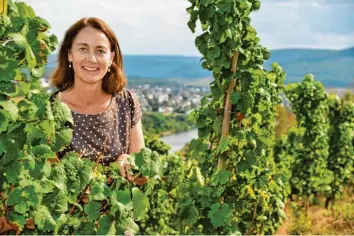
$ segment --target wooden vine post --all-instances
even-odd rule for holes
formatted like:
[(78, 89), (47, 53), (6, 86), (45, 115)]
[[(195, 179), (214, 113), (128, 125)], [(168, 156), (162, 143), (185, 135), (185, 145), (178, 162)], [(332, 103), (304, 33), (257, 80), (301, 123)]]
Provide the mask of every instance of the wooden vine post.
[[(222, 136), (227, 137), (229, 134), (230, 125), (231, 109), (232, 104), (231, 103), (231, 95), (233, 92), (236, 85), (237, 78), (233, 78), (230, 83), (227, 91), (226, 96), (224, 110), (224, 116), (222, 126)], [(236, 75), (237, 66), (238, 58), (238, 52), (236, 51), (233, 56), (232, 58), (231, 71), (233, 75)], [(218, 162), (218, 168), (222, 168), (223, 164), (223, 160), (219, 159)]]

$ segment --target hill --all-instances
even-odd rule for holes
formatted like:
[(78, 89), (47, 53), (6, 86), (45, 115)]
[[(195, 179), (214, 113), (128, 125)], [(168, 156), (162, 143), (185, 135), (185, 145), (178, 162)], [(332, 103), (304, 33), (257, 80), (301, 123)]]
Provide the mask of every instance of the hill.
[[(341, 50), (294, 49), (272, 50), (270, 58), (265, 63), (265, 68), (269, 69), (273, 62), (278, 62), (287, 74), (285, 83), (289, 83), (301, 81), (305, 74), (311, 73), (328, 88), (333, 87), (343, 87), (354, 86), (354, 47)], [(188, 83), (192, 83), (201, 79), (211, 77), (211, 72), (202, 69), (200, 65), (200, 57), (149, 55), (125, 55), (123, 60), (126, 74), (131, 80), (138, 79), (160, 79), (171, 81), (178, 81), (178, 79)], [(50, 74), (53, 69), (56, 65), (56, 53), (50, 56), (47, 67), (46, 74)]]
[(327, 87), (341, 87), (354, 86), (354, 47), (341, 50), (327, 50), (305, 49), (296, 49), (276, 50), (272, 51), (271, 56), (265, 64), (265, 68), (270, 68), (271, 62), (278, 62), (287, 74), (286, 83), (297, 82), (303, 78), (305, 74), (311, 73), (314, 74), (315, 78), (323, 83)]

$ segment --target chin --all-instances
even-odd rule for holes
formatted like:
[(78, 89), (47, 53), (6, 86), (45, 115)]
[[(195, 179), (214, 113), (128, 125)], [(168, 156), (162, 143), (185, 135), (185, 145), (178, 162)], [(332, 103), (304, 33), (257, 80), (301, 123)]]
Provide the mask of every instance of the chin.
[(96, 76), (92, 77), (86, 76), (82, 76), (81, 79), (83, 82), (91, 84), (95, 84), (101, 81), (102, 81), (103, 77), (104, 76)]

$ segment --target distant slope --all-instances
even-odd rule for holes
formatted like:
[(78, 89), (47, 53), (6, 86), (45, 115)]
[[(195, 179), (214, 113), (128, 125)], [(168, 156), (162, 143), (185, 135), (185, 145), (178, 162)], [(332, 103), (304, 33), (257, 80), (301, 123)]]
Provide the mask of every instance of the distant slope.
[(276, 50), (272, 51), (271, 56), (265, 64), (265, 68), (270, 68), (271, 63), (278, 62), (287, 74), (286, 83), (296, 82), (302, 79), (306, 74), (310, 73), (314, 74), (315, 78), (323, 83), (327, 87), (339, 87), (354, 86), (354, 47), (342, 50), (332, 50), (298, 49)]
[[(265, 68), (269, 69), (273, 62), (278, 62), (287, 74), (285, 83), (301, 81), (304, 76), (309, 73), (314, 74), (315, 78), (323, 83), (327, 87), (341, 87), (354, 86), (354, 47), (342, 50), (327, 50), (305, 49), (293, 49), (275, 50), (271, 51), (271, 57), (265, 63)], [(177, 80), (179, 79), (187, 82), (196, 81), (202, 78), (211, 77), (211, 72), (203, 69), (200, 65), (200, 57), (168, 56), (163, 56), (153, 55), (149, 56), (141, 55), (124, 55), (124, 66), (127, 76), (132, 79), (136, 78), (161, 79)], [(53, 69), (56, 65), (56, 55), (50, 55), (46, 73), (50, 74)]]
[[(145, 55), (125, 55), (123, 59), (124, 69), (128, 77), (156, 78), (157, 79), (173, 78), (188, 79), (211, 77), (211, 73), (201, 68), (200, 63), (200, 58), (196, 57), (173, 56)], [(56, 55), (50, 55), (48, 68), (50, 69), (54, 68), (56, 60)]]

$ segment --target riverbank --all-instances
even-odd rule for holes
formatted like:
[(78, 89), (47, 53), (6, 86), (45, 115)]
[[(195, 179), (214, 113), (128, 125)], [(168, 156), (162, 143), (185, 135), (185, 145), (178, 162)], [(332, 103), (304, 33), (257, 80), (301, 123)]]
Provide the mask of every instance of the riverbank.
[(172, 135), (164, 136), (160, 138), (163, 142), (171, 146), (171, 148), (170, 152), (173, 153), (182, 149), (185, 145), (186, 144), (193, 139), (198, 137), (198, 129), (193, 129), (188, 131), (174, 134)]

